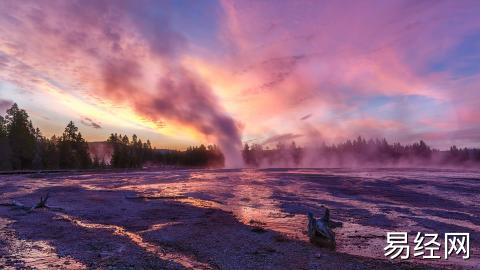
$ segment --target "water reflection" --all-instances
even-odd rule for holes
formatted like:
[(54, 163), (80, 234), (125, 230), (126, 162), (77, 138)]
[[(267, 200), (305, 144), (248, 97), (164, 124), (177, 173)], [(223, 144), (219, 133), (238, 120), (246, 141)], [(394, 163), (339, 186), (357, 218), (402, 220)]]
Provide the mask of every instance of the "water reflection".
[(7, 249), (8, 253), (0, 250), (0, 254), (4, 253), (9, 255), (4, 256), (0, 256), (0, 268), (10, 269), (37, 269), (41, 270), (54, 269), (87, 269), (87, 267), (81, 263), (68, 256), (64, 257), (59, 256), (56, 250), (46, 241), (30, 241), (19, 239), (14, 231), (7, 227), (14, 221), (4, 218), (0, 218), (0, 243), (5, 244), (0, 249)]
[[(187, 269), (212, 269), (209, 265), (199, 262), (192, 258), (180, 253), (175, 252), (171, 250), (165, 250), (156, 245), (144, 240), (140, 233), (131, 232), (120, 226), (115, 225), (101, 224), (88, 222), (65, 214), (59, 214), (60, 217), (80, 227), (90, 229), (101, 229), (112, 230), (114, 235), (127, 238), (139, 247), (161, 259), (168, 261), (172, 261), (181, 265)], [(167, 223), (163, 224), (156, 224), (141, 233), (160, 229), (163, 227), (171, 225), (173, 223)]]
[[(472, 239), (480, 239), (480, 204), (480, 173), (476, 171), (397, 169), (350, 170), (346, 169), (311, 169), (253, 170), (247, 169), (230, 171), (222, 170), (188, 170), (171, 172), (167, 171), (117, 174), (107, 174), (69, 177), (68, 181), (88, 189), (133, 191), (138, 195), (155, 199), (168, 198), (199, 207), (222, 209), (233, 213), (238, 220), (246, 224), (257, 223), (269, 229), (280, 232), (290, 237), (306, 241), (306, 212), (311, 211), (318, 216), (323, 213), (322, 205), (331, 209), (332, 219), (343, 223), (343, 227), (335, 229), (337, 236), (337, 251), (345, 253), (378, 258), (384, 258), (383, 253), (386, 232), (407, 230), (413, 237), (417, 231), (442, 233), (455, 231), (470, 232)], [(155, 249), (134, 235), (130, 235), (120, 228), (114, 228), (116, 233), (123, 234), (139, 245), (144, 246), (146, 250)], [(449, 263), (457, 262), (467, 266), (480, 264), (479, 259), (473, 258), (468, 261), (451, 259)], [(478, 243), (473, 240), (471, 254), (477, 254), (480, 250)], [(434, 263), (445, 263), (442, 259)]]

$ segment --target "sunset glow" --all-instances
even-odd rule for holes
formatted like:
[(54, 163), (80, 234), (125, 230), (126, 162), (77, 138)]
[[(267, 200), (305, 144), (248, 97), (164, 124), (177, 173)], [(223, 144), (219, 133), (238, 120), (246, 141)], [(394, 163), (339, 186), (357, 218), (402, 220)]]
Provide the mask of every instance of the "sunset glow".
[(480, 20), (480, 0), (0, 0), (0, 269), (201, 269), (205, 270), (376, 269), (480, 269)]
[(48, 1), (5, 1), (0, 1), (0, 108), (3, 112), (14, 101), (31, 113), (34, 123), (48, 135), (60, 134), (69, 119), (74, 119), (89, 141), (104, 140), (112, 132), (124, 132), (150, 138), (154, 146), (182, 149), (191, 144), (214, 143), (235, 150), (244, 142), (262, 143), (270, 138), (284, 134), (294, 134), (298, 143), (305, 144), (313, 139), (333, 142), (357, 137), (381, 137), (404, 143), (422, 139), (441, 149), (454, 144), (462, 146), (478, 146), (480, 139), (480, 26), (478, 1), (345, 1)]

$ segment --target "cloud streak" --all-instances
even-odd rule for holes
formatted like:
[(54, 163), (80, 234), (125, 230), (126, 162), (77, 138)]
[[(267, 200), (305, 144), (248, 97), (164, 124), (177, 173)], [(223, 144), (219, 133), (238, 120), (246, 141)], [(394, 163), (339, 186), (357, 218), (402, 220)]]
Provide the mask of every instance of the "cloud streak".
[[(74, 95), (84, 95), (95, 98), (105, 98), (116, 104), (129, 106), (138, 114), (156, 123), (166, 121), (191, 128), (220, 146), (226, 155), (228, 166), (240, 166), (241, 159), (239, 152), (241, 146), (240, 131), (234, 119), (224, 112), (208, 85), (206, 85), (180, 61), (180, 56), (187, 44), (183, 36), (172, 29), (169, 24), (168, 13), (162, 14), (152, 12), (151, 5), (158, 9), (169, 9), (168, 5), (154, 1), (141, 1), (137, 4), (130, 1), (118, 1), (114, 4), (108, 1), (73, 1), (69, 2), (55, 1), (47, 7), (35, 1), (29, 1), (19, 4), (13, 0), (2, 3), (13, 14), (2, 22), (6, 32), (2, 37), (23, 50), (15, 51), (2, 50), (26, 65), (29, 73), (37, 73), (39, 77), (47, 77), (47, 81), (55, 80), (55, 84)], [(20, 74), (19, 67), (12, 67), (12, 72), (4, 77), (22, 83), (16, 75)], [(62, 87), (63, 84), (69, 85), (78, 84), (78, 88), (70, 91)], [(99, 125), (84, 118), (82, 123), (97, 128)], [(63, 80), (51, 75), (56, 71), (66, 74)], [(34, 35), (31, 42), (21, 40), (30, 34)], [(18, 21), (23, 23), (18, 27), (6, 27)], [(45, 40), (37, 50), (33, 48), (39, 45), (39, 40)]]
[[(227, 155), (229, 164), (236, 167), (241, 161), (239, 154), (242, 138), (273, 138), (278, 134), (307, 134), (301, 137), (288, 138), (308, 142), (312, 131), (319, 130), (322, 140), (333, 141), (359, 136), (386, 136), (390, 141), (434, 138), (438, 147), (454, 142), (470, 145), (477, 143), (475, 128), (480, 124), (479, 93), (480, 26), (477, 18), (480, 7), (479, 1), (368, 1), (364, 2), (346, 1), (235, 1), (223, 0), (203, 7), (210, 16), (191, 21), (197, 12), (192, 6), (176, 5), (163, 1), (76, 1), (50, 1), (48, 6), (38, 1), (0, 1), (0, 81), (8, 81), (24, 92), (59, 97), (59, 101), (73, 100), (75, 113), (99, 121), (105, 126), (111, 126), (96, 111), (109, 112), (115, 119), (117, 109), (127, 110), (126, 118), (145, 124), (151, 129), (175, 137), (185, 133), (196, 141), (218, 144)], [(204, 22), (211, 20), (214, 27)]]
[(81, 119), (81, 123), (86, 126), (87, 126), (97, 129), (101, 129), (102, 127), (98, 123), (87, 117), (82, 117)]
[(298, 138), (304, 136), (300, 134), (296, 134), (288, 133), (286, 134), (282, 134), (273, 136), (263, 141), (262, 145), (266, 145), (276, 143), (283, 143), (291, 141), (293, 141)]
[[(382, 114), (375, 113), (382, 108), (375, 102), (379, 98), (385, 98), (400, 108), (404, 96), (417, 96), (436, 101), (420, 105), (441, 111), (448, 110), (448, 117), (440, 116), (435, 120), (458, 130), (458, 139), (464, 127), (473, 127), (479, 113), (476, 105), (468, 101), (480, 98), (479, 92), (471, 91), (478, 86), (476, 79), (467, 79), (465, 75), (454, 70), (456, 60), (444, 63), (441, 71), (431, 64), (440, 61), (445, 54), (458, 53), (450, 59), (462, 59), (463, 66), (467, 66), (470, 72), (479, 73), (479, 65), (473, 62), (480, 56), (479, 36), (480, 28), (475, 13), (480, 11), (480, 3), (473, 1), (459, 2), (373, 1), (358, 3), (351, 1), (325, 1), (320, 4), (313, 1), (287, 1), (280, 3), (273, 1), (247, 1), (239, 2), (224, 0), (223, 4), (225, 11), (225, 29), (223, 34), (233, 45), (236, 66), (246, 66), (244, 73), (231, 79), (241, 81), (248, 77), (252, 78), (252, 86), (246, 87), (242, 95), (252, 95), (251, 99), (244, 98), (247, 105), (253, 99), (260, 100), (268, 106), (257, 106), (250, 109), (257, 111), (252, 115), (265, 115), (269, 118), (279, 116), (285, 120), (285, 116), (296, 112), (317, 111), (319, 126), (328, 126), (330, 132), (325, 132), (326, 138), (334, 139), (334, 134), (342, 130), (346, 136), (355, 136), (364, 131), (371, 134), (372, 124), (359, 129), (353, 127), (344, 130), (342, 125), (360, 117), (365, 119), (364, 123), (397, 122), (404, 127), (399, 131), (398, 125), (379, 125), (376, 134), (386, 136), (398, 131), (393, 139), (400, 138), (404, 134), (416, 134), (421, 128), (431, 128), (432, 132), (443, 133), (451, 131), (418, 125), (422, 118), (430, 117), (423, 108), (408, 116), (400, 113), (381, 120)], [(295, 59), (296, 54), (303, 57), (297, 61), (276, 61), (271, 65), (270, 59)], [(361, 107), (369, 107), (369, 111), (362, 111)], [(276, 131), (287, 131), (278, 127)], [(289, 128), (296, 127), (291, 122)]]

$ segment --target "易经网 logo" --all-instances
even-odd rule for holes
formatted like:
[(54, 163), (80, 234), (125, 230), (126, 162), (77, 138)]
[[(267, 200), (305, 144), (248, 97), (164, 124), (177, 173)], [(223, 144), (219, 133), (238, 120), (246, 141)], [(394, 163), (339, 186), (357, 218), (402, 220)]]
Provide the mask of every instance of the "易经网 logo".
[[(419, 257), (425, 259), (441, 259), (440, 251), (442, 243), (439, 239), (439, 235), (435, 233), (429, 233), (423, 234), (419, 231), (415, 237), (414, 241), (415, 245), (412, 252), (414, 257)], [(470, 258), (470, 233), (444, 233), (444, 251), (443, 255), (445, 260), (452, 256), (461, 256), (465, 260)], [(408, 232), (387, 232), (387, 246), (383, 249), (386, 251), (384, 255), (392, 259), (399, 257), (403, 260), (410, 258), (410, 246), (408, 243)]]

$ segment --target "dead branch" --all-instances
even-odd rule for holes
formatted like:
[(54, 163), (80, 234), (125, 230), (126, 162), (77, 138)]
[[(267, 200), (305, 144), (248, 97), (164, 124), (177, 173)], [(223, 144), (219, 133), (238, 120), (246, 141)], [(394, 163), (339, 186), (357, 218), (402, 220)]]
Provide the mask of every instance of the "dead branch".
[(59, 207), (51, 207), (46, 204), (49, 197), (49, 193), (47, 193), (45, 197), (41, 196), (39, 202), (35, 205), (30, 207), (26, 206), (23, 204), (14, 200), (13, 200), (9, 203), (0, 203), (0, 206), (13, 207), (14, 209), (18, 209), (30, 212), (35, 211), (33, 210), (43, 208), (48, 209), (54, 211), (64, 211), (64, 209)]
[(34, 207), (34, 209), (44, 208), (48, 208), (48, 205), (47, 207), (46, 203), (49, 197), (49, 193), (48, 192), (44, 199), (41, 195), (40, 200)]

